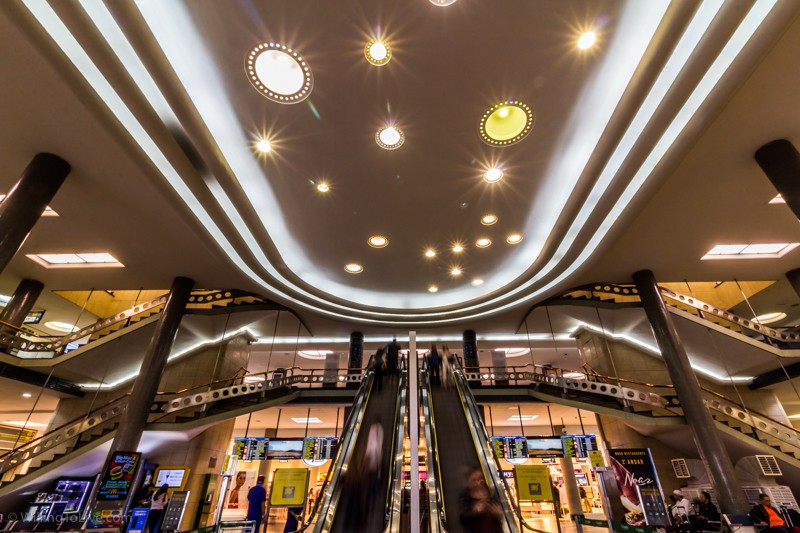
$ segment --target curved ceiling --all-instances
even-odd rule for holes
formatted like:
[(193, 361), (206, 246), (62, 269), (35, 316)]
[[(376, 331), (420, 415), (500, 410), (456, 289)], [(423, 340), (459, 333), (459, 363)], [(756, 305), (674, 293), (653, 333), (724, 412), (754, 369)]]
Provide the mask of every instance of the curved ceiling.
[[(680, 144), (698, 134), (697, 116), (717, 109), (789, 20), (790, 7), (768, 0), (751, 3), (641, 1), (550, 1), (458, 2), (443, 8), (421, 0), (397, 5), (387, 2), (249, 3), (134, 1), (109, 4), (87, 1), (66, 5), (27, 0), (13, 17), (36, 20), (31, 27), (57, 46), (128, 139), (158, 173), (157, 181), (177, 199), (231, 265), (274, 297), (324, 316), (387, 324), (442, 324), (495, 314), (531, 301), (570, 282), (580, 267), (594, 256), (608, 233), (626, 222), (638, 192), (681, 155)], [(268, 100), (249, 83), (243, 66), (249, 49), (261, 42), (279, 42), (300, 51), (313, 72), (314, 88), (305, 101), (289, 105)], [(536, 117), (531, 133), (515, 145), (498, 147), (483, 143), (477, 126), (484, 111), (505, 100), (526, 102)], [(388, 123), (403, 129), (406, 142), (394, 151), (376, 145), (375, 132)], [(389, 63), (375, 67), (364, 58), (364, 46), (378, 36), (393, 50)], [(576, 47), (579, 35), (590, 28), (598, 34), (597, 44), (585, 51)], [(496, 184), (482, 180), (485, 169), (502, 166), (505, 177)], [(386, 235), (390, 245), (377, 249), (367, 245), (370, 235)], [(270, 140), (272, 151), (261, 155), (253, 146), (261, 136)], [(365, 267), (361, 274), (348, 274), (342, 267), (352, 261)], [(504, 242), (513, 231), (525, 236), (516, 246)], [(499, 216), (496, 225), (480, 224), (487, 212)], [(323, 179), (331, 190), (322, 194), (314, 186)], [(474, 246), (481, 237), (492, 239), (488, 248)], [(449, 251), (457, 241), (466, 248), (460, 255)], [(427, 247), (439, 252), (433, 260), (423, 256)], [(459, 278), (449, 276), (453, 266), (464, 270)]]

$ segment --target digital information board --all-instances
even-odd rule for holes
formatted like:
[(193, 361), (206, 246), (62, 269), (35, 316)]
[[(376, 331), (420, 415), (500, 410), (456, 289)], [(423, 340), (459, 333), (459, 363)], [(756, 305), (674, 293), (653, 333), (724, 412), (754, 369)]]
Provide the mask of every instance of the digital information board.
[(310, 461), (326, 461), (334, 458), (338, 444), (338, 439), (334, 437), (307, 437), (304, 444), (303, 459)]
[(523, 436), (504, 436), (500, 437), (496, 436), (492, 438), (495, 451), (499, 458), (515, 460), (528, 460), (528, 455), (527, 437)]
[(572, 458), (587, 458), (590, 456), (590, 452), (595, 452), (599, 450), (597, 444), (596, 436), (592, 435), (577, 435), (573, 436), (562, 436), (562, 442), (565, 454)]
[(234, 439), (234, 448), (233, 453), (238, 459), (243, 461), (266, 460), (268, 455), (269, 439), (267, 438), (244, 437)]

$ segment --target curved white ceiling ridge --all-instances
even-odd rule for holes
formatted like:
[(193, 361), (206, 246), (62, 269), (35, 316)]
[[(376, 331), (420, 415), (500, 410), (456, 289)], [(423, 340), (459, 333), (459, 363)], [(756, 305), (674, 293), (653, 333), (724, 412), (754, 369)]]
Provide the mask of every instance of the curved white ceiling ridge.
[[(663, 156), (696, 110), (766, 16), (774, 4), (774, 0), (764, 0), (755, 5), (705, 76), (680, 113), (648, 157), (647, 165), (643, 165), (590, 241), (575, 261), (556, 278), (538, 290), (508, 304), (475, 314), (439, 320), (424, 320), (426, 324), (459, 322), (492, 314), (528, 301), (552, 288), (574, 272), (594, 251)], [(408, 318), (439, 317), (457, 312), (416, 314), (373, 313), (339, 306), (358, 315), (350, 316), (332, 312), (308, 304), (281, 292), (261, 278), (244, 263), (185, 185), (165, 175), (169, 184), (178, 192), (190, 208), (194, 210), (201, 222), (238, 268), (255, 282), (271, 292), (296, 303), (309, 310), (338, 318), (374, 323), (409, 325)], [(58, 36), (46, 26), (46, 22), (53, 23), (52, 17), (61, 22), (45, 2), (25, 0), (26, 5), (68, 55), (63, 42), (65, 28), (56, 28)], [(546, 266), (522, 286), (515, 289), (515, 293), (538, 282), (562, 260), (573, 243), (563, 240), (556, 254)], [(130, 117), (120, 117), (118, 108), (111, 109), (127, 130), (134, 136), (133, 130), (141, 129), (145, 137), (150, 138), (137, 123), (134, 127), (130, 122)], [(460, 309), (459, 313), (480, 309), (507, 298), (512, 294), (505, 294), (491, 301)], [(86, 78), (85, 70), (87, 57), (69, 57)], [(163, 155), (146, 152), (163, 173), (161, 162), (171, 166)], [(404, 317), (406, 321), (392, 322), (367, 318), (363, 315)], [(111, 107), (105, 96), (98, 92), (99, 96)], [(92, 80), (87, 77), (87, 81), (98, 91)], [(39, 10), (43, 6), (45, 11), (51, 11), (43, 15)], [(102, 77), (98, 70), (93, 78), (96, 83), (98, 74)], [(333, 302), (322, 302), (328, 307)], [(683, 125), (676, 126), (679, 118)], [(126, 106), (120, 101), (123, 107), (130, 113)], [(76, 46), (85, 54), (76, 41)], [(114, 91), (110, 86), (104, 89)], [(43, 21), (42, 16), (51, 20)]]

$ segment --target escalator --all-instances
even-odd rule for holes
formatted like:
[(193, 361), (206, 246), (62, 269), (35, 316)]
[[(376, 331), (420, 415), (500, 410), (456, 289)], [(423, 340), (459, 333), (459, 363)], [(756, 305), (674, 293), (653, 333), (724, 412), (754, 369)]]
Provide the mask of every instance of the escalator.
[[(402, 372), (400, 377), (384, 378), (383, 391), (377, 391), (372, 374), (365, 383), (366, 398), (357, 398), (346, 429), (348, 441), (343, 441), (333, 470), (331, 483), (325, 493), (325, 497), (314, 528), (315, 532), (340, 532), (353, 531), (355, 526), (360, 531), (370, 532), (399, 531), (400, 496), (400, 473), (402, 469), (402, 444), (405, 424), (406, 376)], [(366, 455), (367, 444), (370, 427), (378, 422), (383, 426), (382, 461), (380, 468), (380, 477), (367, 493), (366, 479), (355, 475), (354, 468)], [(354, 517), (353, 509), (361, 509), (360, 513)], [(364, 504), (368, 497), (372, 505)], [(350, 467), (352, 477), (346, 476)]]
[(428, 442), (428, 476), (429, 506), (431, 510), (431, 532), (446, 531), (450, 533), (458, 533), (464, 530), (460, 522), (460, 497), (467, 487), (466, 475), (469, 470), (479, 468), (484, 474), (490, 495), (501, 503), (503, 510), (502, 522), (504, 532), (515, 532), (519, 530), (514, 517), (514, 512), (507, 488), (500, 479), (495, 461), (489, 446), (484, 427), (468, 385), (459, 372), (456, 373), (456, 384), (449, 389), (430, 385), (427, 372), (423, 372), (421, 379), (423, 412), (426, 418), (426, 438)]

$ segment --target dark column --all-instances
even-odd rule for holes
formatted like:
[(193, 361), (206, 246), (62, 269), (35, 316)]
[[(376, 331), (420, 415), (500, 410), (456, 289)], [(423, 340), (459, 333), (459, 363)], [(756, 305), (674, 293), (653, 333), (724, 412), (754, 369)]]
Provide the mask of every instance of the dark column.
[(173, 345), (194, 281), (184, 277), (177, 277), (173, 281), (166, 303), (153, 333), (139, 373), (135, 380), (127, 406), (121, 417), (119, 426), (109, 453), (113, 454), (115, 450), (120, 451), (136, 451), (156, 394), (164, 368)]
[(0, 321), (5, 325), (10, 325), (18, 328), (22, 326), (25, 318), (32, 308), (42, 291), (44, 287), (43, 283), (30, 279), (23, 279), (18, 285), (11, 298), (0, 314)]
[[(352, 332), (350, 336), (350, 341), (348, 357), (348, 373), (361, 369), (363, 364), (363, 345), (364, 335), (360, 332)], [(346, 388), (352, 388), (357, 389), (360, 385), (357, 383), (348, 383)]]
[(759, 165), (781, 195), (795, 215), (800, 219), (800, 154), (790, 141), (783, 139), (778, 139), (764, 145), (756, 151), (754, 157)]
[(709, 412), (704, 404), (700, 385), (672, 321), (670, 314), (664, 303), (652, 272), (646, 269), (635, 273), (633, 277), (646, 313), (683, 410), (687, 422), (691, 430), (700, 455), (708, 470), (722, 513), (746, 513), (749, 508), (742, 489), (734, 473), (734, 468), (728, 453), (721, 441), (719, 433)]
[[(477, 343), (475, 330), (467, 330), (462, 333), (463, 347), (463, 360), (464, 370), (467, 372), (479, 372), (479, 364)], [(480, 380), (474, 380), (469, 383), (474, 386), (480, 386)]]
[(0, 205), (0, 274), (14, 256), (37, 221), (64, 181), (71, 169), (68, 163), (56, 155), (44, 153), (35, 155), (17, 182)]
[(788, 280), (799, 297), (800, 295), (800, 269), (796, 269), (789, 271), (785, 274)]

